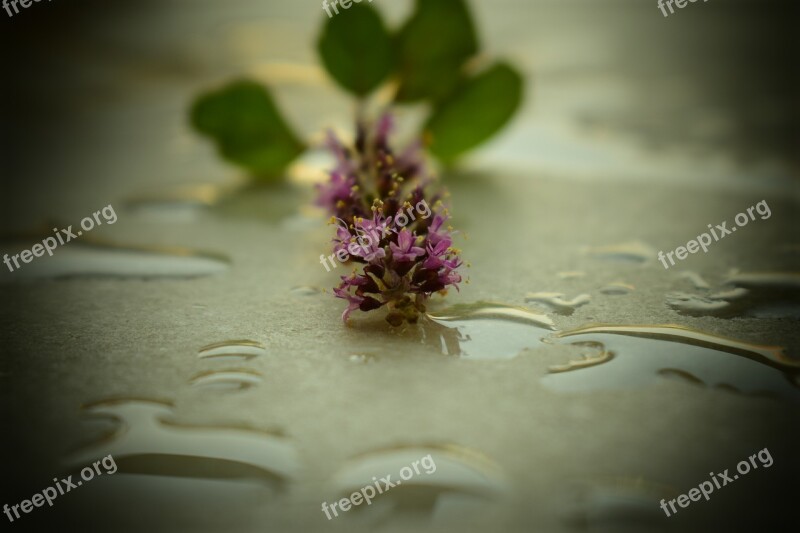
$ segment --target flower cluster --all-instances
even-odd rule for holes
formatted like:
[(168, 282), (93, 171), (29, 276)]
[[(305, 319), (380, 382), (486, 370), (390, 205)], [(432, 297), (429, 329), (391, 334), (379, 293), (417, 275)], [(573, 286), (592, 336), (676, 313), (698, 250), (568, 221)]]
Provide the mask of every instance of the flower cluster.
[(347, 300), (348, 305), (341, 317), (345, 322), (353, 310), (369, 311), (385, 306), (389, 311), (385, 320), (396, 327), (406, 321), (414, 323), (425, 309), (427, 301), (435, 291), (444, 294), (449, 286), (457, 287), (462, 277), (456, 272), (461, 263), (458, 250), (452, 247), (451, 228), (444, 226), (449, 217), (438, 192), (426, 197), (426, 190), (432, 188), (433, 179), (426, 175), (420, 144), (415, 142), (398, 156), (393, 154), (387, 143), (392, 124), (391, 115), (384, 115), (372, 129), (359, 123), (354, 148), (347, 148), (330, 132), (327, 143), (337, 162), (328, 182), (318, 187), (318, 204), (328, 209), (332, 215), (331, 222), (338, 224), (337, 234), (333, 241), (333, 250), (337, 257), (347, 257), (364, 266), (347, 276), (342, 276), (341, 284), (333, 290), (337, 297)]

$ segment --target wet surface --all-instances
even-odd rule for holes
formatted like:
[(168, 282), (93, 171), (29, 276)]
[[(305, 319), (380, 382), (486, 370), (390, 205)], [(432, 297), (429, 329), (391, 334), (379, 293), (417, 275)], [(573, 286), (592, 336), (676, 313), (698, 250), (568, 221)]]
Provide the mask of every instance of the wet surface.
[[(3, 276), (2, 281), (11, 282), (17, 279), (42, 278), (64, 279), (81, 277), (102, 278), (152, 279), (159, 278), (178, 278), (189, 279), (197, 277), (222, 274), (230, 268), (229, 260), (220, 254), (213, 254), (178, 248), (142, 247), (128, 246), (107, 242), (75, 242), (56, 248), (52, 256), (35, 257), (29, 264), (20, 264), (21, 268), (13, 272), (13, 276)], [(30, 248), (29, 243), (18, 242), (8, 243), (2, 248), (10, 251)]]
[[(681, 314), (692, 316), (744, 317), (761, 318), (800, 318), (800, 273), (734, 273), (724, 279), (720, 287), (716, 287), (713, 292), (698, 294), (675, 292), (666, 294), (666, 304)], [(711, 289), (706, 283), (701, 289)]]
[[(347, 497), (352, 493), (371, 485), (387, 491), (371, 505), (353, 509), (362, 516), (354, 517), (377, 527), (394, 524), (398, 521), (407, 525), (445, 524), (454, 518), (464, 518), (485, 512), (485, 508), (508, 491), (508, 487), (496, 463), (476, 451), (454, 445), (442, 445), (433, 447), (419, 447), (407, 446), (371, 452), (352, 459), (334, 476), (333, 483), (341, 496)], [(379, 481), (388, 477), (397, 486), (389, 487)]]
[(440, 334), (442, 353), (446, 355), (458, 355), (467, 359), (506, 359), (515, 357), (524, 349), (541, 345), (541, 339), (554, 328), (552, 320), (545, 315), (535, 313), (526, 309), (496, 304), (479, 302), (479, 303), (455, 307), (428, 316), (433, 322), (452, 331)]
[(781, 347), (756, 345), (678, 326), (590, 326), (571, 331), (559, 332), (556, 336), (559, 342), (578, 343), (583, 346), (593, 342), (593, 348), (600, 353), (588, 364), (573, 365), (568, 374), (561, 367), (555, 375), (543, 377), (543, 384), (555, 390), (572, 392), (648, 386), (665, 373), (687, 377), (691, 381), (713, 387), (758, 395), (772, 395), (800, 402), (800, 388), (796, 380), (800, 372), (800, 359), (789, 358)]
[(120, 400), (101, 401), (83, 408), (87, 416), (110, 418), (119, 426), (109, 439), (87, 447), (72, 457), (69, 463), (80, 464), (111, 453), (123, 473), (146, 473), (154, 475), (200, 477), (254, 477), (269, 480), (285, 480), (296, 474), (300, 466), (296, 452), (285, 437), (244, 428), (184, 425), (173, 421), (171, 405), (162, 402), (149, 400)]
[[(289, 170), (289, 184), (251, 186), (187, 128), (185, 112), (195, 92), (243, 72), (271, 85), (293, 126), (312, 143), (326, 126), (349, 133), (352, 104), (316, 68), (312, 44), (321, 12), (318, 4), (202, 1), (188, 9), (179, 3), (141, 4), (113, 24), (48, 25), (48, 38), (31, 42), (48, 62), (88, 64), (56, 88), (47, 66), (47, 92), (19, 91), (35, 99), (28, 121), (54, 137), (30, 135), (30, 146), (50, 146), (54, 152), (29, 158), (30, 191), (22, 178), (12, 183), (7, 218), (16, 231), (39, 227), (43, 219), (78, 220), (94, 205), (119, 205), (120, 221), (101, 236), (105, 245), (74, 242), (3, 277), (1, 395), (8, 435), (23, 437), (11, 469), (32, 490), (14, 496), (20, 502), (56, 473), (113, 454), (120, 472), (85, 485), (75, 496), (86, 503), (80, 526), (108, 512), (96, 529), (194, 531), (654, 531), (665, 523), (657, 503), (766, 446), (775, 451), (776, 465), (668, 523), (680, 531), (733, 530), (755, 515), (753, 530), (780, 531), (767, 522), (781, 509), (793, 509), (781, 481), (797, 479), (798, 367), (797, 188), (787, 177), (785, 130), (795, 113), (780, 103), (788, 85), (743, 71), (777, 42), (749, 30), (752, 20), (775, 16), (764, 7), (693, 5), (695, 16), (663, 21), (655, 7), (632, 2), (599, 6), (594, 2), (473, 3), (492, 51), (519, 63), (534, 80), (520, 116), (503, 135), (474, 154), (461, 170), (442, 173), (452, 194), (454, 220), (471, 283), (431, 301), (428, 323), (399, 332), (389, 328), (379, 313), (355, 314), (351, 325), (341, 325), (342, 302), (329, 293), (348, 268), (326, 273), (318, 262), (333, 234), (309, 204), (327, 160), (314, 150)], [(655, 257), (765, 197), (774, 216), (667, 271)], [(329, 522), (319, 508), (431, 453), (438, 467)], [(399, 21), (404, 4), (379, 5)], [(66, 499), (39, 514), (72, 508)], [(57, 103), (75, 112), (50, 117)], [(403, 109), (400, 119), (413, 123), (415, 110)], [(9, 254), (33, 243), (14, 241)]]

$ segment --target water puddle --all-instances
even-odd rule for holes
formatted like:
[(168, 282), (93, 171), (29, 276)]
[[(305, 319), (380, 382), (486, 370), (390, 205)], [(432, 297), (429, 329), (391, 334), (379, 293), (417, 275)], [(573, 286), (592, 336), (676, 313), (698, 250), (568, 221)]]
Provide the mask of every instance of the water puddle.
[[(51, 278), (60, 279), (98, 277), (145, 279), (165, 278), (176, 279), (186, 279), (219, 274), (229, 270), (230, 261), (221, 255), (180, 248), (125, 246), (106, 242), (83, 240), (57, 247), (52, 256), (46, 255), (35, 259), (9, 275), (0, 277), (0, 283), (27, 278)], [(11, 254), (30, 247), (32, 243), (26, 242), (3, 242), (2, 249)]]
[(377, 482), (382, 491), (386, 485), (378, 481), (391, 475), (390, 482), (398, 484), (375, 496), (371, 505), (354, 506), (347, 514), (358, 520), (363, 520), (377, 527), (392, 523), (400, 517), (405, 520), (429, 521), (446, 523), (455, 520), (461, 520), (470, 515), (479, 515), (487, 506), (507, 493), (507, 484), (498, 466), (490, 459), (479, 452), (455, 445), (435, 445), (431, 446), (403, 446), (369, 453), (353, 458), (334, 476), (333, 483), (336, 496), (331, 495), (329, 501), (347, 496)]
[(434, 324), (456, 334), (454, 340), (435, 330), (442, 345), (442, 353), (474, 360), (500, 360), (513, 358), (525, 349), (537, 348), (544, 344), (563, 344), (579, 347), (579, 354), (574, 360), (550, 367), (541, 382), (549, 389), (565, 392), (585, 392), (637, 388), (651, 385), (666, 377), (677, 378), (694, 383), (755, 396), (770, 396), (800, 401), (800, 359), (789, 358), (781, 347), (754, 344), (675, 325), (615, 326), (589, 326), (562, 332), (554, 332), (555, 326), (549, 318), (526, 309), (490, 303), (479, 302), (474, 304), (462, 305), (427, 315)]
[(699, 316), (767, 318), (800, 318), (800, 273), (735, 273), (724, 279), (723, 286), (713, 293), (701, 295), (682, 292), (671, 292), (666, 295), (666, 304), (681, 314), (691, 316)]
[(190, 379), (190, 385), (197, 387), (201, 387), (205, 389), (210, 389), (228, 391), (241, 391), (249, 389), (261, 383), (262, 381), (261, 374), (255, 371), (247, 369), (226, 369), (226, 370), (202, 372)]
[(239, 517), (229, 516), (230, 510), (261, 506), (282, 496), (300, 469), (299, 456), (287, 438), (274, 433), (241, 427), (185, 425), (173, 422), (173, 408), (169, 403), (142, 399), (120, 399), (95, 403), (84, 407), (87, 425), (95, 440), (67, 458), (66, 465), (69, 470), (79, 469), (111, 454), (118, 469), (115, 473), (83, 484), (74, 505), (82, 506), (102, 521), (122, 520), (127, 531), (157, 530), (166, 515), (172, 523), (180, 523), (193, 530), (207, 526), (209, 517), (224, 517), (226, 524), (237, 523), (234, 529), (242, 528)]
[(551, 310), (559, 314), (567, 316), (572, 315), (577, 308), (589, 303), (591, 299), (590, 294), (581, 294), (576, 296), (570, 300), (565, 299), (564, 293), (544, 292), (528, 293), (525, 297), (525, 303), (531, 303), (529, 302), (543, 304)]
[(580, 346), (583, 352), (580, 359), (551, 369), (541, 382), (548, 388), (563, 392), (584, 392), (635, 388), (651, 385), (663, 375), (691, 376), (693, 382), (748, 394), (777, 396), (800, 401), (800, 387), (797, 380), (800, 373), (800, 360), (789, 358), (782, 347), (759, 345), (722, 337), (680, 326), (666, 325), (647, 326), (590, 326), (554, 334), (549, 341)]
[(534, 348), (542, 344), (542, 339), (556, 328), (550, 317), (524, 308), (484, 302), (478, 302), (473, 304), (458, 305), (444, 310), (427, 314), (428, 318), (437, 325), (446, 327), (451, 332), (455, 329), (455, 339), (440, 332), (433, 332), (440, 337), (443, 355), (458, 355), (466, 359), (480, 360), (485, 359), (493, 360), (513, 358), (526, 348)]
[(559, 514), (564, 524), (583, 530), (612, 533), (668, 530), (664, 515), (658, 504), (659, 500), (674, 498), (679, 491), (662, 485), (649, 482), (639, 478), (599, 478), (576, 481), (568, 484), (559, 493)]
[(119, 469), (118, 475), (132, 474), (152, 476), (155, 485), (163, 478), (246, 479), (255, 480), (278, 489), (299, 471), (298, 454), (286, 438), (273, 433), (238, 427), (184, 425), (172, 421), (173, 408), (169, 403), (139, 399), (121, 399), (100, 402), (84, 406), (87, 416), (113, 420), (117, 427), (113, 433), (84, 448), (69, 459), (71, 465), (83, 465), (102, 457), (112, 455)]
[(250, 359), (267, 354), (265, 348), (260, 342), (249, 340), (231, 340), (210, 344), (201, 348), (198, 352), (198, 358), (223, 358)]

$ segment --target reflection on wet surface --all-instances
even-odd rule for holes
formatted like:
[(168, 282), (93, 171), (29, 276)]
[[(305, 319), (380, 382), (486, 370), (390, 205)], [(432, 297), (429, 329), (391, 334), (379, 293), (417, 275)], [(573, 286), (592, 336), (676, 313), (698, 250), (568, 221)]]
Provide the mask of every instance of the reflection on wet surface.
[(545, 344), (564, 344), (579, 348), (578, 358), (551, 367), (541, 381), (546, 387), (563, 392), (584, 392), (645, 387), (657, 381), (660, 376), (690, 376), (690, 381), (722, 389), (739, 391), (746, 394), (772, 396), (800, 400), (797, 380), (800, 373), (800, 360), (789, 358), (781, 347), (752, 344), (685, 327), (672, 325), (614, 326), (588, 326), (569, 331), (553, 332), (555, 327), (548, 317), (519, 308), (479, 302), (471, 305), (456, 306), (428, 317), (436, 324), (447, 329), (430, 332), (441, 340), (443, 353), (457, 355), (466, 360), (497, 360), (513, 358), (526, 349), (534, 349)]
[[(565, 372), (563, 367), (541, 379), (545, 387), (564, 392), (584, 392), (642, 387), (652, 384), (665, 372), (692, 376), (692, 381), (701, 382), (713, 387), (734, 389), (749, 394), (770, 394), (800, 402), (800, 391), (795, 381), (800, 368), (800, 360), (789, 358), (781, 347), (758, 345), (714, 335), (685, 327), (652, 325), (654, 326), (591, 326), (554, 334), (553, 343), (578, 344), (583, 347), (594, 342), (596, 364), (580, 364), (585, 360), (585, 356)], [(600, 361), (603, 352), (611, 352), (613, 356)]]
[(208, 389), (231, 391), (239, 391), (248, 389), (261, 383), (262, 381), (261, 375), (257, 372), (249, 369), (228, 369), (224, 370), (201, 372), (189, 380), (192, 386)]
[(256, 341), (248, 340), (231, 340), (210, 344), (201, 348), (198, 352), (198, 358), (224, 358), (251, 359), (265, 354), (266, 350), (262, 344)]
[(297, 453), (286, 437), (272, 433), (238, 427), (182, 425), (173, 421), (173, 408), (169, 403), (139, 399), (120, 399), (94, 403), (83, 407), (87, 416), (113, 420), (117, 427), (111, 435), (85, 447), (70, 458), (68, 463), (76, 465), (84, 464), (109, 454), (113, 456), (121, 474), (145, 474), (153, 476), (152, 480), (156, 485), (163, 478), (256, 479), (279, 488), (296, 474), (300, 466)]
[[(449, 329), (450, 336), (441, 333), (442, 352), (446, 354), (459, 355), (466, 359), (507, 359), (515, 357), (524, 349), (539, 346), (542, 338), (556, 328), (549, 317), (523, 308), (483, 302), (473, 304), (456, 306), (427, 315), (433, 322)], [(454, 329), (458, 336), (453, 340), (452, 335)]]
[(567, 316), (572, 315), (577, 308), (589, 303), (591, 299), (590, 294), (580, 294), (571, 299), (566, 299), (564, 293), (544, 292), (537, 293), (527, 293), (525, 299), (526, 303), (534, 302), (532, 303), (542, 304), (558, 314), (562, 314)]

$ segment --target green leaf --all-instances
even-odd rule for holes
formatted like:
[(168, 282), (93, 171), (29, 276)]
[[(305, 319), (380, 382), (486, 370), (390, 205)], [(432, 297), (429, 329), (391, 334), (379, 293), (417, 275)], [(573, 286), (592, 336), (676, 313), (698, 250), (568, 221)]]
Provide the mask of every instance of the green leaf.
[(465, 152), (484, 142), (502, 128), (511, 118), (521, 103), (524, 83), (520, 74), (508, 64), (500, 62), (473, 78), (467, 80), (446, 100), (441, 102), (435, 107), (424, 128), (426, 137), (430, 140), (430, 151), (443, 162), (449, 164)]
[(400, 85), (396, 98), (400, 102), (407, 102), (425, 99), (441, 99), (450, 93), (458, 82), (463, 64), (478, 51), (478, 42), (474, 25), (467, 6), (464, 0), (417, 0), (415, 12), (399, 32), (395, 42), (398, 60)]
[(378, 13), (366, 3), (352, 4), (350, 8), (345, 10), (338, 3), (339, 15), (335, 14), (325, 22), (317, 44), (317, 49), (325, 67), (334, 80), (345, 89), (359, 96), (365, 96), (376, 88), (391, 72), (393, 65), (393, 59), (391, 38)]
[(242, 80), (233, 82), (217, 90), (200, 95), (195, 101), (191, 110), (191, 123), (196, 130), (214, 140), (222, 157), (231, 162), (246, 168), (255, 175), (264, 178), (277, 178), (290, 162), (304, 150), (304, 145), (294, 134), (279, 112), (267, 88), (253, 81)]

